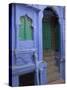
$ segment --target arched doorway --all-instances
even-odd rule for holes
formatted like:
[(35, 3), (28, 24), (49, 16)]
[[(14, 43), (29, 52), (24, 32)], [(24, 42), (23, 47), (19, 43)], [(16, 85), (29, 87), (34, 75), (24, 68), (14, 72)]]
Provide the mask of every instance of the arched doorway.
[(60, 62), (56, 60), (56, 57), (58, 57), (60, 50), (60, 27), (58, 19), (58, 15), (56, 13), (51, 7), (46, 7), (48, 8), (44, 9), (43, 14), (42, 24), (42, 28), (43, 42), (43, 58), (45, 62), (46, 60), (47, 64), (47, 70), (48, 82), (50, 83), (51, 82), (59, 79), (59, 71), (58, 62)]

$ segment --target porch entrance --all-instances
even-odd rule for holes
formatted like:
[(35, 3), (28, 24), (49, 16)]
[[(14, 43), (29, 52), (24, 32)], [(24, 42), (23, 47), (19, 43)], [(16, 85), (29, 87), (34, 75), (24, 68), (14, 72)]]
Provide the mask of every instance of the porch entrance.
[(43, 14), (42, 26), (43, 24), (42, 28), (43, 38), (43, 58), (45, 62), (46, 60), (47, 64), (47, 69), (48, 83), (55, 81), (59, 79), (59, 58), (57, 61), (56, 57), (59, 57), (60, 53), (59, 55), (60, 47), (60, 26), (58, 21), (58, 17), (56, 13), (51, 9), (53, 8), (47, 7), (48, 8), (44, 9)]

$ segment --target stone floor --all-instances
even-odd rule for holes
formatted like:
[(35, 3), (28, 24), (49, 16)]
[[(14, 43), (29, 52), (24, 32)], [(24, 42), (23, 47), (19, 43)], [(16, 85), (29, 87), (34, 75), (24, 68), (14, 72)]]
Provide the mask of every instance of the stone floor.
[(44, 56), (44, 61), (48, 62), (47, 63), (47, 73), (48, 83), (58, 80), (60, 75), (58, 66), (56, 64), (56, 60), (55, 56), (56, 58), (56, 54), (55, 50), (46, 50), (45, 52), (44, 50), (44, 54), (43, 58)]
[(47, 84), (62, 84), (66, 82), (63, 80), (58, 80), (54, 81)]

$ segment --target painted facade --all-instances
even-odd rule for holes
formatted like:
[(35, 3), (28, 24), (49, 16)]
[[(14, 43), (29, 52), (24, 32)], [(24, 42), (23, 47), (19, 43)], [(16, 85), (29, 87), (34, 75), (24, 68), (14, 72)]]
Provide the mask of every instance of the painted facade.
[[(10, 79), (9, 77), (10, 83), (10, 85), (13, 86), (19, 86), (20, 81), (19, 79), (22, 74), (22, 78), (23, 76), (23, 75), (34, 72), (34, 85), (43, 85), (48, 84), (47, 69), (48, 69), (47, 66), (48, 63), (44, 60), (43, 55), (43, 37), (42, 39), (43, 34), (42, 30), (43, 28), (42, 24), (43, 20), (42, 22), (45, 12), (46, 14), (45, 10), (46, 8), (50, 8), (52, 11), (53, 12), (57, 15), (59, 24), (60, 24), (60, 31), (59, 29), (60, 35), (60, 43), (59, 52), (59, 56), (57, 57), (58, 61), (59, 75), (59, 79), (65, 80), (65, 17), (64, 13), (65, 15), (64, 9), (66, 7), (60, 6), (55, 6), (39, 5), (34, 5), (18, 4), (10, 4), (10, 29), (9, 27), (10, 31), (10, 45), (11, 43), (10, 48), (10, 54), (11, 58), (9, 62), (10, 64), (9, 68), (11, 68), (8, 70), (11, 70), (10, 75)], [(22, 87), (23, 85), (23, 78), (22, 80)]]

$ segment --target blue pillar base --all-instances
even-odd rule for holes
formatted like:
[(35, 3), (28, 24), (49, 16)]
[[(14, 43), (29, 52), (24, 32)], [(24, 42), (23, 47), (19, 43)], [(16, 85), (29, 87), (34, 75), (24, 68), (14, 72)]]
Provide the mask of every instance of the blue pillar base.
[(65, 79), (65, 59), (61, 59), (60, 64), (60, 79), (66, 80)]
[(45, 62), (46, 63), (41, 63), (39, 67), (40, 79), (40, 85), (44, 85), (47, 84), (47, 63)]
[(12, 78), (12, 86), (14, 87), (18, 87), (19, 85), (19, 76), (17, 75), (13, 75)]

